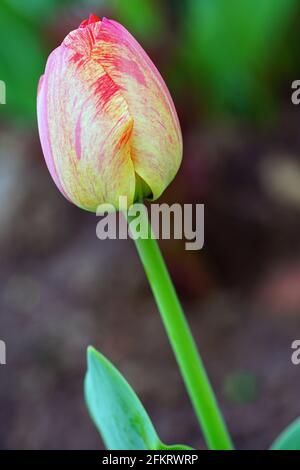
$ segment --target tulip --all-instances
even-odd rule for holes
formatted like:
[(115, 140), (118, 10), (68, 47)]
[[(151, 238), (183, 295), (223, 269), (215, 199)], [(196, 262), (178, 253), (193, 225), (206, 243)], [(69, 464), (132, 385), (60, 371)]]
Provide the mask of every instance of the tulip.
[(79, 207), (95, 212), (100, 204), (112, 204), (118, 210), (120, 196), (126, 196), (129, 205), (141, 198), (157, 199), (176, 175), (182, 159), (182, 140), (180, 127), (173, 101), (161, 76), (148, 56), (139, 44), (124, 27), (115, 21), (91, 15), (77, 29), (69, 33), (60, 46), (51, 53), (48, 59), (44, 75), (40, 79), (38, 90), (37, 111), (40, 140), (47, 165), (54, 182), (65, 197)]

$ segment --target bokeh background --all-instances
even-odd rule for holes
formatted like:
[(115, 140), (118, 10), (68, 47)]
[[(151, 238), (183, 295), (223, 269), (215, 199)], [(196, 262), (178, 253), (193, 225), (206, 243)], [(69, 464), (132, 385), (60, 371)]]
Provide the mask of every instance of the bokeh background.
[(0, 449), (102, 449), (102, 442), (86, 411), (83, 398), (86, 346), (92, 344), (114, 362), (137, 391), (164, 441), (168, 443), (181, 442), (202, 449), (204, 444), (132, 241), (98, 241), (95, 233), (97, 218), (72, 206), (57, 191), (46, 169), (38, 140), (35, 106), (36, 87), (49, 52), (91, 12), (119, 20), (134, 34), (158, 66), (170, 89), (177, 108), (184, 136), (184, 161), (179, 174), (160, 201), (205, 204), (205, 248), (198, 252), (186, 252), (183, 243), (168, 241), (161, 244), (237, 448), (266, 449), (281, 430), (299, 414), (300, 368), (291, 364), (291, 342), (300, 337), (300, 115), (298, 107), (291, 103), (291, 83), (300, 75), (300, 9), (297, 0), (43, 0), (0, 0), (0, 79), (7, 83), (7, 105), (0, 105), (0, 338), (7, 343), (7, 365), (0, 367)]

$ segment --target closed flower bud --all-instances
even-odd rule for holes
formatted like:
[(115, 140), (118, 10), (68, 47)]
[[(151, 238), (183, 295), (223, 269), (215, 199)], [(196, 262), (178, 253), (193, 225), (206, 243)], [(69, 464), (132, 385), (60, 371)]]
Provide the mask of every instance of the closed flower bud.
[(59, 47), (49, 55), (44, 75), (40, 79), (38, 91), (37, 110), (40, 139), (48, 168), (58, 188), (71, 202), (84, 209), (95, 212), (99, 205), (105, 203), (113, 204), (118, 209), (120, 196), (127, 196), (128, 205), (141, 198), (157, 199), (176, 175), (182, 159), (182, 141), (180, 127), (173, 101), (161, 76), (143, 49), (124, 27), (114, 21), (90, 15), (89, 20), (85, 20), (78, 29), (71, 32)]

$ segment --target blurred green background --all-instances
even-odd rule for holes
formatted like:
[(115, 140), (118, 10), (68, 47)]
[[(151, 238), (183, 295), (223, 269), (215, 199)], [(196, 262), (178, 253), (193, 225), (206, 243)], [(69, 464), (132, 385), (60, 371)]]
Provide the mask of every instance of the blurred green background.
[(115, 363), (140, 395), (164, 442), (184, 442), (198, 448), (204, 446), (139, 262), (130, 241), (98, 241), (95, 233), (97, 218), (73, 207), (61, 197), (49, 177), (39, 144), (36, 120), (36, 88), (48, 55), (91, 12), (117, 20), (133, 33), (161, 71), (174, 99), (184, 135), (184, 160), (179, 174), (162, 199), (168, 202), (205, 203), (205, 248), (199, 252), (187, 252), (179, 241), (168, 241), (161, 244), (193, 328), (234, 439), (239, 448), (267, 448), (285, 425), (299, 415), (298, 396), (300, 385), (299, 370), (291, 364), (291, 343), (300, 336), (300, 165), (299, 110), (291, 101), (291, 83), (299, 77), (300, 6), (295, 0), (30, 0), (25, 3), (17, 0), (0, 0), (0, 79), (6, 83), (6, 105), (0, 105), (0, 251), (0, 338), (7, 343), (7, 365), (0, 368), (0, 449), (102, 448), (102, 443), (87, 414), (83, 401), (82, 384), (85, 368), (85, 348), (91, 343)]

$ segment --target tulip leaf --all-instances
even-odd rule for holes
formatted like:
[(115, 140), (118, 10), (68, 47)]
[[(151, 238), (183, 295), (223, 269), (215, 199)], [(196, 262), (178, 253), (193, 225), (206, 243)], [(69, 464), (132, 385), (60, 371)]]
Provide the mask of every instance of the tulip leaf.
[(300, 450), (300, 418), (298, 418), (287, 427), (277, 438), (271, 446), (271, 450)]
[(131, 387), (117, 369), (101, 354), (92, 347), (89, 347), (87, 354), (88, 369), (85, 379), (85, 398), (89, 412), (95, 424), (101, 435), (106, 446), (110, 450), (172, 450), (179, 449), (186, 450), (191, 448), (183, 445), (169, 446), (164, 445), (159, 438), (149, 417), (139, 399)]
[(182, 445), (166, 445), (162, 444), (157, 450), (164, 450), (168, 451), (181, 450), (194, 450), (193, 448), (188, 446)]

